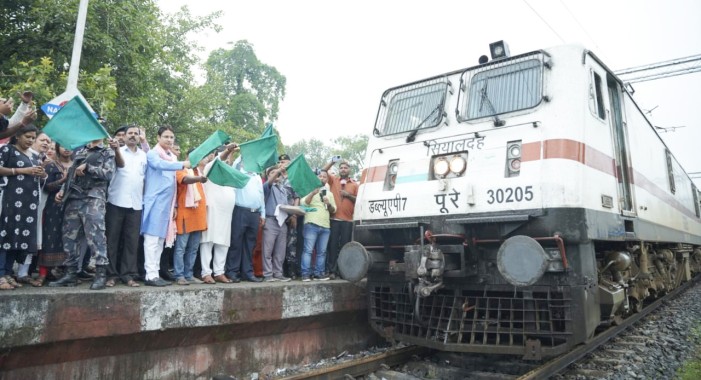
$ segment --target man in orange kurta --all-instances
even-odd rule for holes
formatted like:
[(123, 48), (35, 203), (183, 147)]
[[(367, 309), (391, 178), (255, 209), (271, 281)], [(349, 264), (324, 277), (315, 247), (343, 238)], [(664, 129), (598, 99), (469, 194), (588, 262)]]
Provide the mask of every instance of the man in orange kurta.
[(175, 217), (177, 229), (177, 236), (174, 254), (174, 266), (176, 282), (179, 285), (188, 285), (192, 283), (203, 283), (199, 280), (194, 278), (193, 269), (200, 242), (201, 232), (207, 229), (207, 211), (205, 194), (202, 184), (208, 180), (201, 172), (209, 160), (209, 156), (206, 156), (195, 169), (184, 169), (176, 172), (177, 190), (177, 201)]

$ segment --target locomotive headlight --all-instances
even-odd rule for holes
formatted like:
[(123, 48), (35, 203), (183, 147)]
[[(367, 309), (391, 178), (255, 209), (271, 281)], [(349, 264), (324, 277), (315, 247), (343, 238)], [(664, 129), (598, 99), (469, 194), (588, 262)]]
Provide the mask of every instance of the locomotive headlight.
[(463, 173), (465, 171), (466, 167), (466, 163), (465, 159), (460, 156), (456, 156), (451, 159), (449, 167), (450, 167), (450, 171), (458, 175)]
[(434, 163), (433, 170), (434, 168), (434, 174), (438, 176), (446, 176), (448, 173), (450, 169), (450, 165), (448, 162), (445, 158), (442, 157), (437, 159)]

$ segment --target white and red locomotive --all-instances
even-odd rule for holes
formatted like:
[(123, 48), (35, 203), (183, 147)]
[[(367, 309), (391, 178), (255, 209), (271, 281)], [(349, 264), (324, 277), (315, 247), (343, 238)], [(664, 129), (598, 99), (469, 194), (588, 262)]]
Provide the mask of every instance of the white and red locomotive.
[(625, 85), (591, 52), (580, 46), (561, 46), (511, 57), (504, 43), (491, 44), (492, 61), (482, 56), (481, 64), (390, 89), (383, 94), (368, 151), (355, 208), (354, 241), (344, 247), (339, 258), (340, 274), (351, 281), (367, 277), (369, 319), (373, 328), (385, 337), (448, 351), (514, 354), (533, 359), (556, 355), (591, 337), (599, 325), (615, 322), (639, 310), (648, 301), (680, 285), (701, 268), (701, 228), (699, 192), (632, 98)]

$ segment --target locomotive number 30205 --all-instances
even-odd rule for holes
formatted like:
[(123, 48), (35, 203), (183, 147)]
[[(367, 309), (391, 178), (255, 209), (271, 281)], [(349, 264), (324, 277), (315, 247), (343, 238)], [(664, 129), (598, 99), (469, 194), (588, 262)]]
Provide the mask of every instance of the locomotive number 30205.
[(526, 187), (521, 187), (498, 189), (489, 189), (487, 192), (488, 200), (487, 198), (487, 203), (491, 204), (498, 203), (509, 203), (516, 202), (529, 201), (533, 200), (534, 195), (532, 189), (533, 186), (524, 186)]

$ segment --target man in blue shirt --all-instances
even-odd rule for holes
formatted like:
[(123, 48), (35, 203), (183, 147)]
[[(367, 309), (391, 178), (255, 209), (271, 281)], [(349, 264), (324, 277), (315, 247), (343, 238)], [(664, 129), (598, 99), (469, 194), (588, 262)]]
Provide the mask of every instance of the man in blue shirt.
[(263, 185), (261, 177), (256, 173), (246, 171), (241, 161), (237, 160), (233, 166), (251, 178), (244, 188), (236, 189), (236, 198), (231, 227), (231, 241), (226, 261), (225, 272), (226, 276), (234, 282), (239, 282), (243, 279), (253, 282), (262, 282), (261, 278), (255, 277), (252, 262), (252, 253), (255, 246), (259, 226), (263, 226), (265, 222), (265, 206)]

